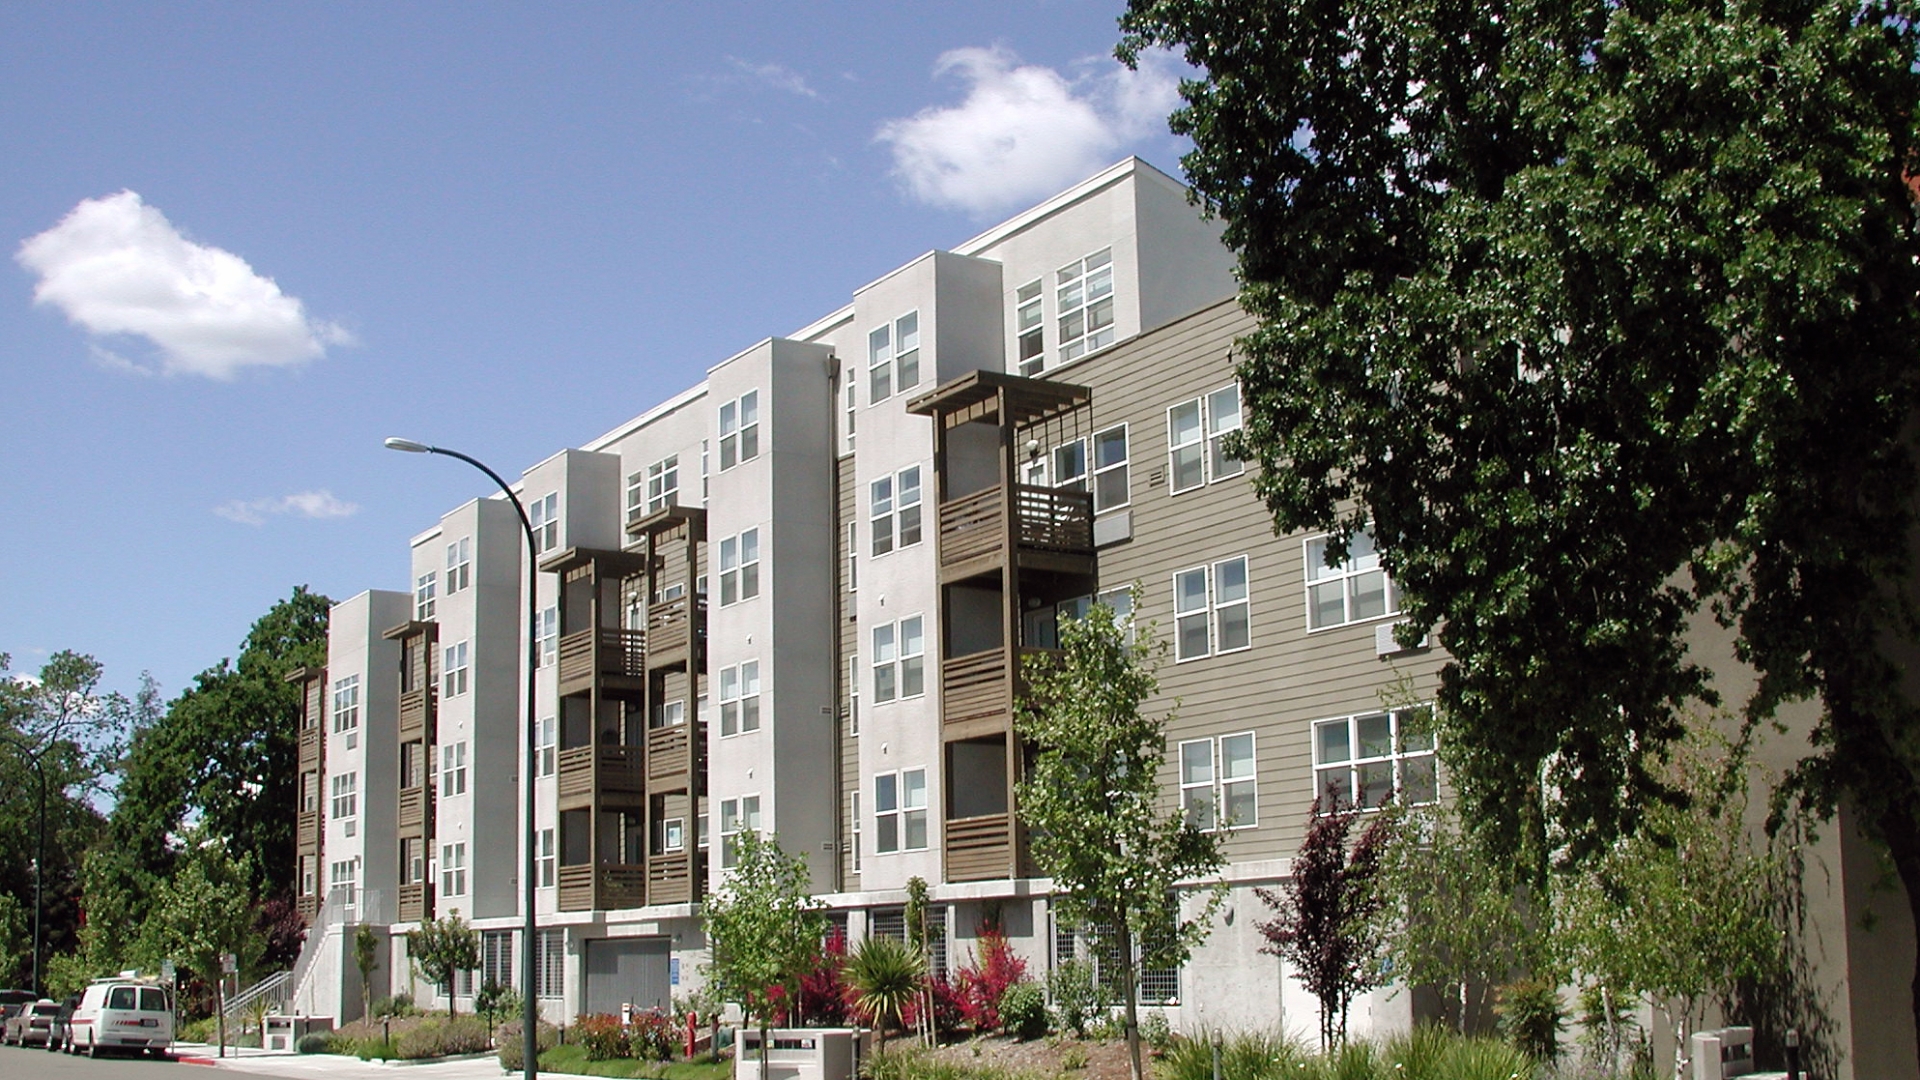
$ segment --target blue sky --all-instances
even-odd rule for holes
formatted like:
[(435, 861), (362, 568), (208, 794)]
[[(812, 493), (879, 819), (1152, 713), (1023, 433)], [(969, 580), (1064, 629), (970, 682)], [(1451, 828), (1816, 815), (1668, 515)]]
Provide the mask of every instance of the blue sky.
[(1118, 2), (975, 0), (965, 4), (137, 4), (0, 4), (0, 237), (12, 256), (0, 270), (0, 469), (12, 506), (0, 538), (0, 645), (21, 672), (63, 647), (97, 655), (120, 690), (150, 669), (169, 697), (239, 644), (250, 622), (298, 583), (335, 597), (406, 585), (407, 538), (485, 486), (469, 469), (380, 449), (393, 433), (464, 449), (509, 474), (592, 437), (699, 379), (704, 369), (762, 337), (789, 332), (847, 302), (853, 289), (931, 248), (946, 247), (1131, 152), (1173, 172), (1182, 146), (1164, 132), (1176, 72), (1160, 58), (1131, 76), (1110, 59)]

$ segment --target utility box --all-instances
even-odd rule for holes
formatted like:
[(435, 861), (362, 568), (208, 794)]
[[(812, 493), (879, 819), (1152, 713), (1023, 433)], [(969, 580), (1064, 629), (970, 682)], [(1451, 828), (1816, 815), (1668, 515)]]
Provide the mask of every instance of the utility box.
[(1747, 1076), (1753, 1071), (1752, 1031), (1751, 1027), (1732, 1027), (1693, 1033), (1690, 1042), (1692, 1069), (1691, 1080), (1726, 1080), (1730, 1078)]
[(263, 1021), (262, 1046), (264, 1050), (291, 1053), (296, 1051), (299, 1040), (309, 1033), (331, 1031), (335, 1027), (333, 1017), (307, 1016), (266, 1016)]
[(756, 1029), (740, 1029), (735, 1046), (735, 1080), (854, 1080), (863, 1051), (863, 1033), (855, 1029), (833, 1028), (770, 1029), (766, 1077), (760, 1074), (760, 1032)]

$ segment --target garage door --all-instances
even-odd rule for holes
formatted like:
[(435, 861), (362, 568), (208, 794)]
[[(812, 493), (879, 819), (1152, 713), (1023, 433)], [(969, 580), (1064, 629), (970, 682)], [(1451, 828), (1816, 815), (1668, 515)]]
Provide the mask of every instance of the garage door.
[(637, 938), (595, 939), (586, 941), (586, 1012), (618, 1014), (624, 1002), (641, 1009), (669, 1010), (671, 990), (669, 979), (669, 938)]

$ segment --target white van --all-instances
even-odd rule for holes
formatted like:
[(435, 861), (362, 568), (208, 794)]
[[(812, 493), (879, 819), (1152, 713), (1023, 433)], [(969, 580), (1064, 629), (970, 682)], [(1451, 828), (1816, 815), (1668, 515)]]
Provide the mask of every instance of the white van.
[(66, 1048), (69, 1053), (83, 1052), (92, 1058), (108, 1050), (145, 1050), (157, 1056), (165, 1055), (174, 1041), (175, 1021), (170, 991), (160, 985), (124, 976), (94, 981), (87, 986), (71, 1017)]

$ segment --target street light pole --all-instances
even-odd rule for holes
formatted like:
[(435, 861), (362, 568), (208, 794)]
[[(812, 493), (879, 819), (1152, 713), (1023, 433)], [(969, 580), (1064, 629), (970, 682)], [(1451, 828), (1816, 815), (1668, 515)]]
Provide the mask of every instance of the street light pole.
[(451, 457), (469, 464), (491, 478), (513, 506), (522, 526), (527, 552), (527, 622), (528, 648), (523, 724), (525, 740), (525, 758), (522, 770), (524, 798), (523, 923), (522, 957), (523, 1029), (523, 1076), (529, 1080), (538, 1076), (536, 958), (538, 927), (536, 913), (536, 802), (535, 769), (537, 750), (535, 677), (538, 666), (537, 601), (537, 544), (529, 516), (513, 489), (493, 470), (480, 461), (461, 452), (391, 436), (383, 442), (386, 448), (403, 452), (435, 454)]

